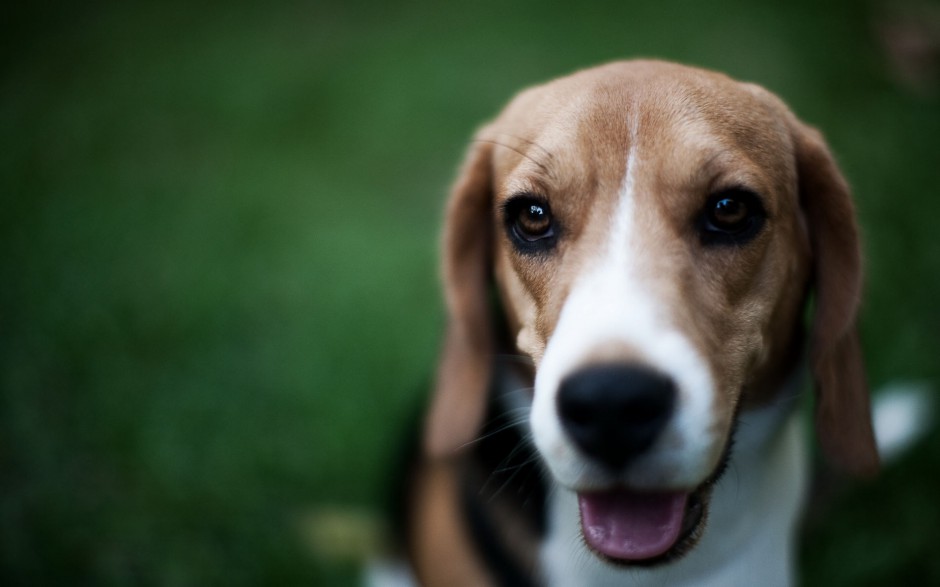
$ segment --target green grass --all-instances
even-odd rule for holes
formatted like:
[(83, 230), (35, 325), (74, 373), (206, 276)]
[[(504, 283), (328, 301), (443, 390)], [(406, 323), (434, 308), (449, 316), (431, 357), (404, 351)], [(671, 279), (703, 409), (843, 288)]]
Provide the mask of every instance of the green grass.
[[(634, 55), (660, 56), (715, 68), (765, 85), (785, 98), (801, 116), (824, 129), (855, 189), (868, 246), (869, 291), (862, 323), (871, 380), (920, 379), (940, 383), (940, 244), (933, 226), (940, 214), (936, 137), (940, 135), (938, 98), (910, 93), (893, 82), (872, 32), (872, 16), (860, 3), (796, 1), (775, 6), (740, 2), (616, 2), (571, 6), (489, 0), (446, 6), (428, 1), (397, 4), (375, 2), (114, 4), (103, 2), (7, 8), (0, 29), (0, 578), (4, 585), (351, 584), (352, 566), (316, 557), (302, 536), (305, 515), (323, 506), (375, 508), (384, 494), (388, 459), (433, 367), (441, 320), (435, 253), (441, 203), (470, 133), (521, 87), (591, 64)], [(934, 431), (924, 445), (870, 486), (851, 486), (809, 533), (804, 554), (806, 585), (940, 584), (940, 560), (933, 553), (940, 512), (933, 473), (940, 464), (940, 436)]]

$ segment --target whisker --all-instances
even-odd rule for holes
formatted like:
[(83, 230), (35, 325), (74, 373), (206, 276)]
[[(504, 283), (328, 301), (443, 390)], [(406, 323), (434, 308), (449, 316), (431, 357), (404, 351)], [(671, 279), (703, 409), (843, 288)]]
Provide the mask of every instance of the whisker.
[(515, 139), (521, 142), (534, 147), (540, 150), (544, 156), (545, 156), (549, 159), (553, 159), (553, 154), (545, 148), (533, 140), (517, 135), (509, 133), (499, 133), (503, 136)]
[[(494, 429), (488, 431), (461, 445), (458, 450), (477, 444), (480, 442), (504, 431), (525, 424), (529, 416), (531, 408), (528, 406), (517, 406), (519, 407), (508, 408), (484, 423), (480, 430), (486, 430), (492, 425), (496, 424), (499, 420), (503, 419), (508, 420)], [(516, 393), (532, 393), (533, 387), (521, 387), (505, 391), (501, 396), (506, 396)]]
[(525, 413), (518, 416), (497, 428), (479, 436), (461, 445), (458, 450), (474, 445), (480, 442), (504, 431), (520, 425), (526, 421), (528, 412), (527, 408)]
[[(515, 465), (498, 468), (487, 480), (481, 488), (480, 493), (484, 493), (486, 489), (490, 484), (496, 474), (511, 472), (499, 487), (489, 496), (488, 501), (492, 501), (508, 487), (521, 471), (525, 470), (529, 464), (536, 462), (537, 457), (533, 455), (521, 463)], [(517, 452), (519, 447), (512, 452)]]
[[(525, 152), (516, 147), (499, 140), (478, 138), (472, 142), (482, 143), (486, 143), (504, 147), (531, 161), (544, 171), (550, 178), (554, 175), (548, 167)], [(545, 154), (549, 159), (553, 156), (546, 150), (533, 142), (517, 137), (510, 135), (505, 135), (536, 147)]]

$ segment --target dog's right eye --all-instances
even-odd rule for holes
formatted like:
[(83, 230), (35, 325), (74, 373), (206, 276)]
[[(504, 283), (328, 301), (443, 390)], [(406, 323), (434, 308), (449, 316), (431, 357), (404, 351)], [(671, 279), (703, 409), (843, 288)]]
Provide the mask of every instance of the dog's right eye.
[(504, 206), (504, 213), (506, 228), (512, 241), (520, 251), (530, 253), (543, 252), (554, 246), (557, 237), (556, 230), (556, 225), (547, 202), (542, 198), (529, 194), (522, 194), (512, 198)]

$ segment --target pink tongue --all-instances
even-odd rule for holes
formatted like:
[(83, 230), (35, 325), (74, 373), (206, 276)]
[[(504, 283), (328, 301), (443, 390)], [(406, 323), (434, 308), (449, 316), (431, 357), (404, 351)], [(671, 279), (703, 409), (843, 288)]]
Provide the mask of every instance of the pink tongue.
[(637, 493), (624, 490), (578, 494), (583, 535), (589, 546), (600, 553), (611, 558), (636, 561), (658, 556), (668, 551), (677, 541), (681, 530), (688, 497), (688, 493)]

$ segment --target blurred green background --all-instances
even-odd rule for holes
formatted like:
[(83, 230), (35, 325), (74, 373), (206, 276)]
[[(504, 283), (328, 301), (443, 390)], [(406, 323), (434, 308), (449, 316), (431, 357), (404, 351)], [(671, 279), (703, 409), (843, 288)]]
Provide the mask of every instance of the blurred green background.
[[(806, 120), (823, 129), (854, 187), (867, 241), (869, 285), (862, 326), (873, 387), (898, 379), (940, 383), (940, 193), (938, 4), (795, 0), (784, 3), (639, 1), (556, 3), (483, 0), (463, 3), (330, 0), (317, 2), (16, 2), (4, 5), (0, 22), (0, 584), (12, 585), (353, 585), (356, 575), (351, 549), (316, 538), (326, 518), (369, 526), (387, 490), (390, 460), (432, 371), (442, 319), (436, 277), (436, 241), (443, 198), (471, 133), (520, 88), (582, 67), (628, 56), (657, 56), (718, 69), (777, 91)], [(935, 431), (872, 484), (840, 486), (833, 503), (810, 519), (802, 551), (805, 585), (940, 584), (939, 434)]]

